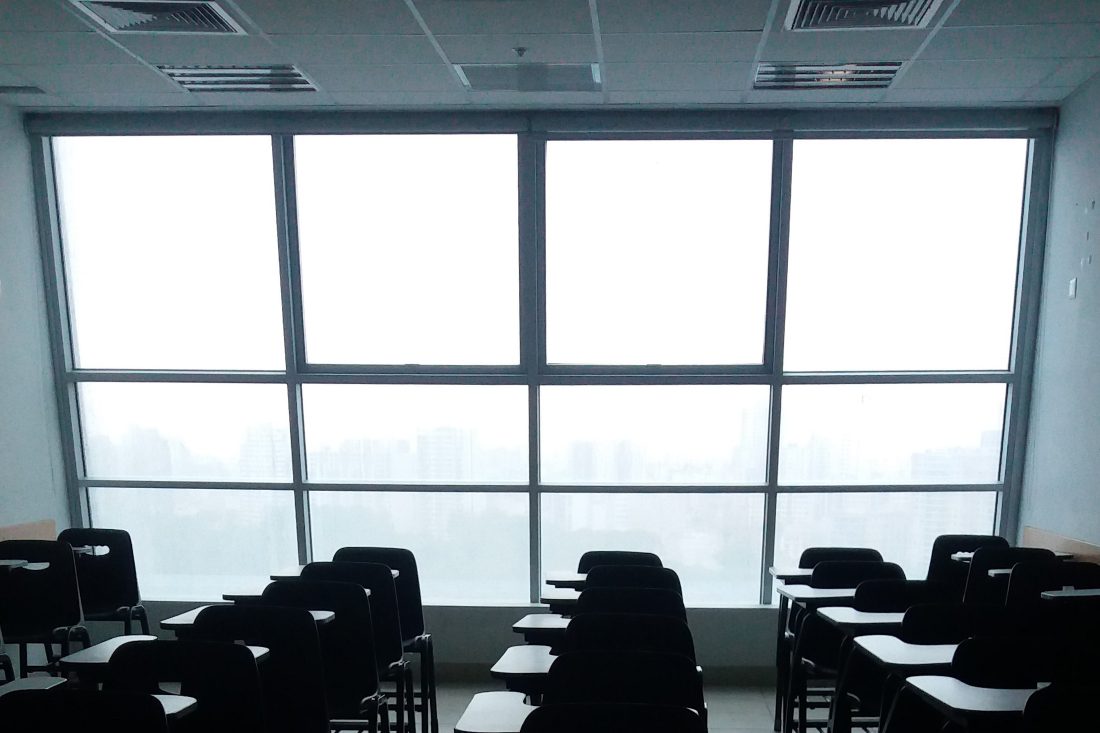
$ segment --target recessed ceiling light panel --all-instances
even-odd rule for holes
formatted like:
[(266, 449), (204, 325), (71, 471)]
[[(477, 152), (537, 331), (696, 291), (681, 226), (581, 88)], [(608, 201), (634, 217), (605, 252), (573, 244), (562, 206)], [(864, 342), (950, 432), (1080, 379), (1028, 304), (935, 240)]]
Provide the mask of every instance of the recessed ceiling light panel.
[(520, 63), (516, 64), (456, 64), (454, 68), (465, 86), (472, 91), (564, 92), (599, 92), (602, 87), (598, 64), (569, 64)]

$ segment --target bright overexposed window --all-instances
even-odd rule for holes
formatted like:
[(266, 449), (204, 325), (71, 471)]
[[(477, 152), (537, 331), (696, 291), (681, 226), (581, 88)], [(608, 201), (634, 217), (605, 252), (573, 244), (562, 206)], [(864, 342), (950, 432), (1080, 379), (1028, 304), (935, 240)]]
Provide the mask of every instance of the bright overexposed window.
[(550, 141), (546, 153), (546, 345), (548, 363), (561, 364), (685, 365), (761, 364), (763, 356), (768, 266), (772, 152), (772, 141), (720, 140), (601, 140), (597, 141)]
[(1020, 139), (892, 140), (799, 140), (794, 143), (784, 364), (786, 371), (835, 371), (1006, 370), (1012, 334), (1028, 141)]
[(60, 137), (53, 140), (62, 240), (68, 285), (75, 365), (80, 369), (279, 370), (285, 366), (271, 143), (267, 136), (132, 137)]
[(306, 359), (313, 363), (348, 364), (506, 365), (519, 363), (518, 216), (517, 141), (515, 135), (359, 135), (355, 136), (296, 136), (294, 158)]

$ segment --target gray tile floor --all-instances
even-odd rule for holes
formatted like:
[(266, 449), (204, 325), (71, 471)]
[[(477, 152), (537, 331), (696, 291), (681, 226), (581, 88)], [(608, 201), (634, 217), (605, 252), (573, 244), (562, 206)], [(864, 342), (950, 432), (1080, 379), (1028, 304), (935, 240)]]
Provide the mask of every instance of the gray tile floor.
[[(774, 692), (769, 687), (741, 687), (708, 685), (706, 689), (706, 696), (709, 713), (709, 733), (772, 733)], [(439, 704), (441, 733), (451, 733), (471, 697), (478, 692), (503, 689), (489, 680), (486, 684), (466, 683), (453, 683), (441, 684), (437, 692)]]

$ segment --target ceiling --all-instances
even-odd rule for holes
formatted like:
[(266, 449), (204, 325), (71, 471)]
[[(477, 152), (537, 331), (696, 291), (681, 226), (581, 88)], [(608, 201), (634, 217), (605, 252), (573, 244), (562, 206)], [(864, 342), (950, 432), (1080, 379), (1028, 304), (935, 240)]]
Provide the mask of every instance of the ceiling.
[[(0, 93), (0, 103), (28, 109), (303, 108), (631, 108), (883, 106), (1039, 106), (1057, 104), (1100, 69), (1100, 0), (945, 0), (925, 29), (792, 32), (782, 27), (791, 0), (220, 0), (220, 4), (248, 33), (244, 36), (110, 34), (63, 0), (0, 0), (0, 86), (35, 86), (45, 94)], [(481, 92), (467, 90), (452, 64), (518, 62), (515, 47), (526, 47), (522, 61), (597, 63), (604, 88), (599, 92)], [(294, 63), (318, 86), (318, 92), (278, 93), (186, 92), (154, 67), (158, 64), (246, 65)], [(888, 89), (752, 90), (757, 62), (905, 62)]]

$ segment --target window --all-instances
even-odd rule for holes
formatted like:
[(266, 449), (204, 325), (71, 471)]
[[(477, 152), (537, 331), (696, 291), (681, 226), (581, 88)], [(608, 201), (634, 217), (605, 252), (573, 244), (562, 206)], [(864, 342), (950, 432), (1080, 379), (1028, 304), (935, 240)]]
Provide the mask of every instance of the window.
[(42, 141), (57, 189), (58, 237), (44, 232), (46, 261), (57, 274), (58, 332), (70, 338), (59, 357), (62, 428), (77, 476), (72, 489), (96, 525), (122, 527), (133, 535), (146, 598), (214, 601), (226, 592), (254, 592), (270, 574), (305, 557), (327, 561), (341, 545), (407, 546), (416, 554), (427, 604), (525, 604), (550, 571), (572, 569), (585, 549), (649, 549), (678, 571), (691, 606), (755, 604), (773, 597), (764, 559), (790, 565), (807, 545), (867, 544), (921, 578), (936, 534), (992, 532), (1018, 480), (1030, 336), (1018, 328), (1039, 293), (1026, 251), (1032, 190), (1044, 191), (1046, 140), (989, 136), (988, 130), (876, 139), (776, 133), (773, 138), (654, 130), (617, 133), (540, 131), (538, 117), (501, 115), (490, 129), (407, 133), (57, 137)]

